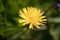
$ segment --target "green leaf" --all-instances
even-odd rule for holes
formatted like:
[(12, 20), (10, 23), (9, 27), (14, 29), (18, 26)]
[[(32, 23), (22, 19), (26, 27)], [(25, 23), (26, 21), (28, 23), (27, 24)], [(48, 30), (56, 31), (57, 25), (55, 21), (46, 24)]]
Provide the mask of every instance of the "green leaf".
[(56, 24), (52, 23), (50, 26), (50, 34), (52, 35), (53, 39), (54, 40), (60, 40), (60, 23), (54, 23)]
[(19, 27), (7, 27), (5, 28), (0, 28), (0, 34), (5, 36), (9, 37), (19, 32), (23, 32), (23, 28)]
[(4, 7), (1, 0), (0, 1), (0, 12), (4, 11)]

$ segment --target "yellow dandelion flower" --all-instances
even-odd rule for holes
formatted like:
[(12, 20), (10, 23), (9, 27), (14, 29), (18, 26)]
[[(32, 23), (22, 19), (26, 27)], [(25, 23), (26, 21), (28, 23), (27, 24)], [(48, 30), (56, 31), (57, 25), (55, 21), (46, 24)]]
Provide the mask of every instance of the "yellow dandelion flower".
[(45, 13), (43, 12), (39, 9), (32, 7), (26, 7), (28, 8), (23, 8), (23, 9), (19, 11), (19, 16), (23, 18), (24, 19), (21, 19), (17, 20), (21, 23), (23, 23), (23, 25), (28, 24), (29, 24), (29, 29), (33, 29), (35, 27), (40, 29), (39, 25), (45, 25), (42, 23), (47, 23), (43, 21), (47, 21), (47, 19), (43, 19), (47, 16), (41, 16)]

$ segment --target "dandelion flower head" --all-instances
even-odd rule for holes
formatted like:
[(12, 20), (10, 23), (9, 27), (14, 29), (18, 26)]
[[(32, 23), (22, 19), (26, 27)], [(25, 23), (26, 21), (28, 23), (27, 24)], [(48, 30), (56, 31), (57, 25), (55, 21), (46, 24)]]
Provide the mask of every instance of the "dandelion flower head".
[(23, 23), (23, 25), (29, 24), (29, 29), (37, 28), (40, 29), (40, 25), (46, 25), (43, 23), (46, 23), (47, 19), (46, 20), (46, 16), (43, 16), (44, 12), (42, 12), (42, 10), (32, 7), (26, 7), (28, 8), (23, 8), (23, 9), (19, 11), (19, 16), (23, 18), (24, 19), (19, 19), (19, 21), (18, 19), (19, 23)]

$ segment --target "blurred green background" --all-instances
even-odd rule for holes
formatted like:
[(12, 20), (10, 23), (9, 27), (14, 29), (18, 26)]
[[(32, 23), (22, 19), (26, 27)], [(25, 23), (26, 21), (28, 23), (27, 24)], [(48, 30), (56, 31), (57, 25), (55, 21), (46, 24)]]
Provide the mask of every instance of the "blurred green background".
[[(0, 0), (0, 40), (60, 40), (60, 9), (56, 6), (57, 0)], [(18, 14), (19, 10), (25, 7), (29, 7), (30, 6), (35, 7), (41, 9), (45, 12), (45, 16), (46, 15), (48, 20), (46, 26), (46, 28), (44, 29), (37, 30), (39, 29), (29, 30), (27, 27), (26, 29), (27, 24), (26, 26), (22, 26), (22, 25), (18, 23), (19, 15)]]

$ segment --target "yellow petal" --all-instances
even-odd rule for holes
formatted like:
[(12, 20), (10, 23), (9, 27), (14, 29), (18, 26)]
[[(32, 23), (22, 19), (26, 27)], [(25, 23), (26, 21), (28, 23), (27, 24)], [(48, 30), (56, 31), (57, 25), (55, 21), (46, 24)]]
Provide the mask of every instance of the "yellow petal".
[(47, 19), (43, 19), (43, 21), (47, 21)]
[(45, 18), (47, 16), (42, 16), (39, 18)]
[(42, 23), (41, 23), (41, 25), (46, 25)]
[(29, 29), (33, 29), (33, 27), (32, 23), (30, 23), (29, 28)]
[(39, 15), (41, 16), (45, 13), (43, 12)]
[(29, 22), (25, 22), (25, 23), (22, 24), (24, 25), (29, 24)]
[(26, 16), (27, 14), (27, 9), (25, 8), (23, 8), (23, 12), (24, 12)]
[(36, 28), (40, 29), (39, 25), (38, 27), (37, 25)]
[(44, 22), (42, 23), (46, 23), (48, 22)]
[(20, 24), (21, 23), (26, 22), (26, 20), (18, 20)]

